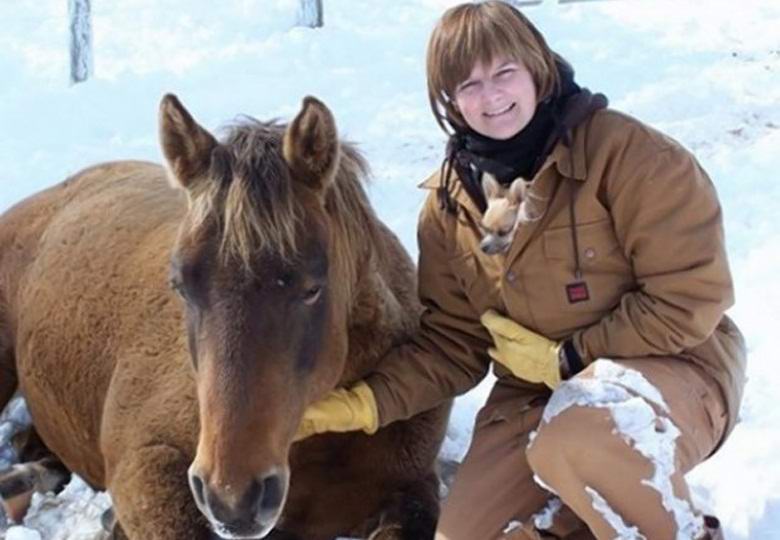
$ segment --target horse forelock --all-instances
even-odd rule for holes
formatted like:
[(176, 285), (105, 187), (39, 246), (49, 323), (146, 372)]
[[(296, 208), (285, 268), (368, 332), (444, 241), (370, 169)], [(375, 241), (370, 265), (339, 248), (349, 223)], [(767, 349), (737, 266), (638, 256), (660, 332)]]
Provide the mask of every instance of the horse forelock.
[[(290, 172), (282, 156), (282, 142), (285, 126), (275, 122), (263, 123), (251, 118), (245, 118), (228, 128), (225, 137), (212, 155), (209, 178), (195, 185), (191, 191), (190, 226), (193, 231), (212, 219), (219, 229), (219, 254), (223, 261), (238, 260), (247, 272), (253, 272), (252, 263), (258, 254), (268, 253), (292, 264), (299, 252), (295, 235), (304, 218), (306, 210), (302, 201), (297, 198)], [(341, 157), (335, 180), (325, 196), (325, 206), (335, 230), (334, 262), (349, 284), (356, 280), (355, 259), (373, 247), (381, 245), (375, 217), (363, 188), (368, 176), (368, 167), (359, 152), (349, 143), (341, 143)]]
[(221, 143), (212, 153), (208, 177), (196, 185), (191, 192), (190, 227), (192, 233), (212, 219), (219, 231), (218, 251), (223, 261), (238, 260), (247, 271), (252, 271), (251, 262), (258, 253), (271, 253), (288, 261), (292, 260), (297, 252), (295, 230), (302, 217), (302, 206), (295, 199), (287, 168), (281, 155), (281, 138), (284, 127), (274, 123), (263, 123), (250, 118), (245, 118), (228, 128)]

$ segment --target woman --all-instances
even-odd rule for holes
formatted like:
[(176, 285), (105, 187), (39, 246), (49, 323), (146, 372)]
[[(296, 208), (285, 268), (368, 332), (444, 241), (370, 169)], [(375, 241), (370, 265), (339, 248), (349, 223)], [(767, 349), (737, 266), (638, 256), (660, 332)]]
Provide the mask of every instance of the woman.
[[(329, 431), (374, 430), (470, 390), (484, 377), (493, 358), (498, 380), (475, 423), (473, 440), (445, 503), (437, 531), (438, 539), (557, 538), (721, 538), (716, 518), (704, 517), (692, 506), (684, 474), (717, 450), (735, 424), (744, 382), (745, 347), (739, 331), (723, 312), (733, 303), (733, 289), (725, 252), (720, 208), (713, 185), (693, 156), (676, 142), (632, 118), (606, 108), (606, 99), (576, 85), (571, 69), (521, 13), (504, 2), (490, 1), (456, 6), (445, 13), (431, 35), (427, 61), (429, 98), (436, 121), (451, 135), (444, 167), (422, 184), (431, 191), (419, 218), (419, 293), (426, 307), (417, 338), (392, 350), (378, 371), (348, 389), (338, 390), (306, 410), (300, 436)], [(494, 256), (481, 253), (479, 222), (486, 203), (479, 187), (485, 172), (506, 184), (518, 177), (528, 179), (537, 219), (521, 225), (506, 255)]]

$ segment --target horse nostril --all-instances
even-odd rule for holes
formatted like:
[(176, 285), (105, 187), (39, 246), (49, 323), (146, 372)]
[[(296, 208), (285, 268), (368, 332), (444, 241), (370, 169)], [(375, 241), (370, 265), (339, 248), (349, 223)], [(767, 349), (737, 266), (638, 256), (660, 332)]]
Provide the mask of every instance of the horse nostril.
[(264, 478), (261, 482), (261, 490), (260, 511), (275, 511), (282, 503), (284, 496), (284, 483), (280, 475), (276, 474), (272, 474)]
[(196, 474), (190, 472), (189, 478), (191, 490), (195, 499), (197, 505), (201, 508), (205, 508), (205, 499), (204, 484), (201, 478)]
[(244, 501), (245, 507), (251, 508), (262, 513), (275, 513), (283, 503), (285, 486), (285, 482), (284, 477), (278, 474), (271, 474), (258, 481), (253, 481), (246, 494)]

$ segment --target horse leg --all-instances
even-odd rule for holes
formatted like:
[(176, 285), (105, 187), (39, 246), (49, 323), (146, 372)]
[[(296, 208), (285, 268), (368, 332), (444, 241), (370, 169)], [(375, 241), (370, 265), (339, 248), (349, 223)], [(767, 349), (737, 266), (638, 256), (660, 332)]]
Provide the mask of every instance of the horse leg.
[[(4, 324), (2, 318), (2, 313), (0, 313), (0, 410), (3, 410), (13, 397), (18, 387), (18, 381), (15, 360), (14, 350), (6, 340), (3, 334)], [(0, 306), (3, 304), (0, 298)]]
[(70, 473), (59, 460), (53, 457), (46, 457), (37, 461), (17, 464), (0, 473), (0, 499), (7, 515), (16, 523), (20, 524), (28, 509), (34, 493), (60, 492), (70, 478)]
[[(130, 540), (130, 539), (119, 524), (115, 522), (111, 529), (109, 530), (107, 535), (105, 536), (106, 540)], [(215, 533), (211, 532), (207, 537), (210, 540), (225, 540)], [(270, 537), (269, 540), (273, 540)], [(285, 539), (279, 539), (282, 540), (287, 540)], [(293, 540), (298, 540), (296, 539), (290, 539)]]
[[(0, 503), (8, 516), (16, 523), (21, 523), (30, 505), (33, 493), (60, 492), (70, 479), (70, 473), (64, 465), (43, 443), (34, 427), (30, 425), (25, 428), (21, 419), (17, 418), (16, 411), (11, 411), (9, 423), (13, 424), (12, 430), (3, 434), (5, 436), (20, 428), (7, 442), (14, 448), (18, 463), (0, 472)], [(10, 460), (5, 447), (3, 460)], [(4, 429), (10, 427), (5, 424)]]
[(172, 540), (176, 539), (209, 540), (213, 537), (205, 519), (198, 510), (192, 498), (187, 479), (187, 471), (190, 461), (180, 450), (165, 444), (157, 444), (125, 451), (108, 472), (108, 486), (113, 502), (118, 523), (114, 527), (113, 536), (118, 539), (141, 540)]
[(433, 539), (437, 520), (439, 515), (439, 480), (436, 474), (432, 472), (425, 477), (392, 494), (383, 506), (378, 525), (368, 536), (368, 540), (424, 540)]

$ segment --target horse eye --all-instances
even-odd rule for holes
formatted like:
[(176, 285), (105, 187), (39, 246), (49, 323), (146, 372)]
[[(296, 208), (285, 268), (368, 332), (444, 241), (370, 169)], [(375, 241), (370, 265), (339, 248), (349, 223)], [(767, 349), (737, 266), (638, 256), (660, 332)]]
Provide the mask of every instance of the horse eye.
[(278, 275), (275, 281), (276, 286), (284, 289), (288, 287), (293, 283), (294, 279), (292, 275), (288, 273), (283, 273)]
[(305, 291), (302, 300), (307, 305), (313, 305), (319, 298), (321, 294), (322, 290), (321, 286), (317, 285), (312, 287)]

